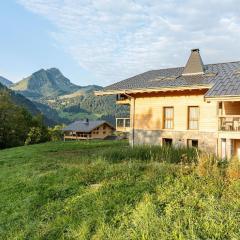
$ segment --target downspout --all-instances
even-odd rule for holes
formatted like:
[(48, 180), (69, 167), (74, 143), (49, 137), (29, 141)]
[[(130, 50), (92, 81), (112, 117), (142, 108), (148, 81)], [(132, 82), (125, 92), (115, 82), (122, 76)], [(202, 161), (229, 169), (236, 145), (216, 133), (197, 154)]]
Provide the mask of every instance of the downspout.
[(131, 146), (134, 147), (134, 143), (135, 133), (134, 129), (135, 117), (135, 99), (136, 98), (132, 97), (132, 101), (134, 101), (130, 104), (133, 104), (132, 111), (132, 123), (131, 121), (132, 127), (132, 137)]

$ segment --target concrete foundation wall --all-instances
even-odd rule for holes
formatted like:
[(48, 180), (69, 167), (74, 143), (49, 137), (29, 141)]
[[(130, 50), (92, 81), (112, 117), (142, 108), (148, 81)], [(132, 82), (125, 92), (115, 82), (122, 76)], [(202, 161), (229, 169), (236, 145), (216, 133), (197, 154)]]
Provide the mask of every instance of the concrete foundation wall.
[[(217, 154), (218, 146), (218, 140), (217, 133), (204, 132), (194, 131), (176, 131), (154, 130), (145, 130), (135, 129), (134, 132), (134, 145), (148, 144), (151, 145), (161, 145), (162, 143), (163, 138), (171, 138), (174, 146), (186, 146), (187, 144), (187, 140), (190, 139), (198, 140), (198, 145), (199, 149), (210, 152), (216, 154)], [(130, 142), (132, 142), (133, 133), (131, 133), (130, 136)]]

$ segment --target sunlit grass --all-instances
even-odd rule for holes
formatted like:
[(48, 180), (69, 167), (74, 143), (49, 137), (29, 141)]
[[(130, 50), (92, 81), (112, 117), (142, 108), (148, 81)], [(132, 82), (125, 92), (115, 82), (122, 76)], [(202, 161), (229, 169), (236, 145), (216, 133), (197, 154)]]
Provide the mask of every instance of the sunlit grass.
[(69, 142), (49, 143), (22, 147), (0, 151), (0, 239), (125, 239), (240, 239), (239, 221), (240, 217), (240, 183), (238, 173), (239, 165), (235, 162), (229, 165), (212, 158), (209, 163), (209, 158), (204, 155), (198, 155), (195, 149), (178, 149), (142, 146), (131, 149), (125, 141), (87, 141), (83, 142)]

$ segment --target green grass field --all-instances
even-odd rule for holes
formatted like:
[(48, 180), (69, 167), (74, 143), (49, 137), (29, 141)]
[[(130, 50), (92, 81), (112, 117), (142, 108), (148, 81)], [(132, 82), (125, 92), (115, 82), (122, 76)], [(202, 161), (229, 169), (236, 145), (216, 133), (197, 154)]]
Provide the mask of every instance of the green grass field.
[(9, 149), (0, 151), (0, 239), (143, 239), (240, 239), (240, 180), (228, 180), (221, 166), (208, 171), (202, 166), (196, 164), (194, 150), (169, 150), (158, 148), (138, 148), (133, 150), (129, 148), (127, 142), (121, 141), (112, 142), (108, 141), (95, 141), (91, 142), (67, 142), (49, 143)]

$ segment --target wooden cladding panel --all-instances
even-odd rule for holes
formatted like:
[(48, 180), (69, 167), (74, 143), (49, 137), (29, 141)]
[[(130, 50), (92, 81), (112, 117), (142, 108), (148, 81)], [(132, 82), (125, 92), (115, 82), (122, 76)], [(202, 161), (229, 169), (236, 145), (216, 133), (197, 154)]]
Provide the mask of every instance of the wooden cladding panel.
[(93, 130), (91, 133), (92, 138), (97, 138), (102, 139), (112, 134), (113, 132), (113, 131), (107, 124), (103, 124), (105, 125), (101, 125), (98, 129)]
[(229, 115), (240, 115), (240, 102), (223, 102), (224, 114)]
[(199, 123), (199, 131), (206, 131), (213, 132), (217, 131), (218, 127), (217, 108), (217, 103), (215, 102), (208, 103), (204, 101), (204, 96), (202, 92), (194, 93), (190, 93), (186, 92), (181, 94), (183, 95), (173, 93), (164, 95), (160, 94), (141, 94), (135, 96), (135, 114), (134, 123), (135, 129), (156, 130), (163, 129), (163, 115), (164, 107), (174, 107), (174, 130), (184, 131), (188, 129), (188, 106), (199, 106), (200, 110)]

